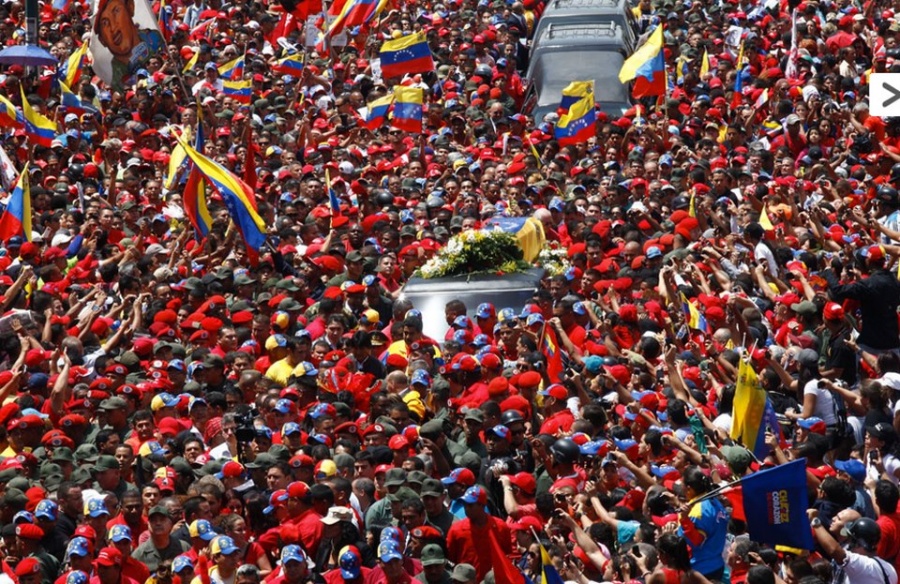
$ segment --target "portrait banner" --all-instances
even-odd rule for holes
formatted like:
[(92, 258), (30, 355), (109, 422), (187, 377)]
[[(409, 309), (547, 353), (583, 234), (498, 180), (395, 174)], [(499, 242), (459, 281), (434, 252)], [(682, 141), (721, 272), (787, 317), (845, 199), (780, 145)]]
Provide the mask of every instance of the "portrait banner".
[(93, 70), (114, 90), (122, 90), (127, 84), (127, 80), (137, 71), (145, 67), (152, 56), (162, 54), (165, 50), (165, 42), (159, 29), (157, 20), (147, 0), (94, 0), (93, 28), (90, 43), (90, 50), (93, 57)]

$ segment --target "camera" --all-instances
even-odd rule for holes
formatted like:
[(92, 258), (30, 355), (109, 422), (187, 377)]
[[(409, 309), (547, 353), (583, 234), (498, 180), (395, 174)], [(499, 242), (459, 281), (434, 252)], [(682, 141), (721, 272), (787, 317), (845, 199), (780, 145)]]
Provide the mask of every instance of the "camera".
[(256, 436), (256, 429), (254, 423), (254, 419), (260, 414), (256, 408), (252, 408), (251, 410), (245, 413), (235, 415), (236, 425), (235, 435), (238, 442), (248, 443), (254, 440)]

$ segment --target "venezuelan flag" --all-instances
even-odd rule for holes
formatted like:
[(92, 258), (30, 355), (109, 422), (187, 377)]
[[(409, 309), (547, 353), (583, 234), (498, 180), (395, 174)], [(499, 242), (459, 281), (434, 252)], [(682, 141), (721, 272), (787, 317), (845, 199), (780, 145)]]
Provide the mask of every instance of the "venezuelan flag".
[(215, 161), (207, 157), (179, 139), (188, 156), (203, 176), (221, 196), (236, 226), (249, 249), (258, 252), (266, 240), (266, 226), (264, 221), (259, 215), (251, 202), (254, 194), (250, 187), (235, 175)]
[(9, 127), (20, 128), (24, 126), (25, 122), (24, 116), (22, 114), (10, 101), (1, 95), (0, 96), (0, 127)]
[(622, 83), (634, 81), (632, 92), (634, 97), (655, 96), (664, 95), (666, 91), (665, 61), (663, 51), (664, 42), (662, 26), (658, 26), (643, 45), (624, 62), (619, 74), (619, 78)]
[(365, 127), (372, 131), (377, 129), (382, 126), (387, 117), (391, 105), (394, 99), (394, 95), (388, 95), (372, 101), (368, 105), (368, 109), (365, 123)]
[(689, 327), (696, 330), (707, 332), (709, 328), (708, 323), (705, 318), (694, 305), (690, 303), (683, 293), (681, 295), (682, 307)]
[(574, 104), (583, 98), (590, 96), (590, 102), (594, 102), (594, 81), (573, 81), (562, 90), (562, 98), (560, 104), (560, 108), (567, 111)]
[(338, 34), (346, 28), (350, 28), (361, 25), (370, 20), (378, 7), (375, 0), (348, 0), (341, 11), (326, 32), (326, 36), (332, 37)]
[(161, 0), (159, 5), (158, 22), (158, 27), (165, 41), (169, 42), (175, 30), (171, 9), (166, 4), (166, 0)]
[(434, 64), (432, 54), (424, 32), (418, 32), (392, 40), (386, 41), (380, 49), (381, 67), (383, 78), (401, 77), (406, 74), (422, 73), (434, 70)]
[(330, 177), (330, 173), (328, 169), (325, 170), (326, 187), (328, 192), (329, 200), (330, 207), (333, 214), (340, 214), (340, 202), (338, 197), (332, 186)]
[(287, 74), (298, 76), (302, 73), (305, 65), (304, 60), (302, 55), (290, 55), (276, 61), (274, 68), (278, 73)]
[(736, 63), (735, 62), (736, 72), (732, 98), (732, 108), (741, 105), (743, 98), (742, 89), (743, 91), (744, 45), (743, 40), (739, 47), (739, 51)]
[(419, 133), (422, 131), (423, 109), (424, 91), (420, 88), (401, 86), (395, 86), (394, 91), (394, 104), (392, 120), (392, 126), (398, 129), (413, 133)]
[(564, 369), (557, 336), (555, 330), (551, 327), (545, 326), (542, 336), (541, 343), (541, 350), (547, 361), (547, 373), (550, 380), (555, 383), (559, 382), (560, 376)]
[(542, 568), (542, 584), (563, 584), (563, 579), (553, 564), (549, 554), (543, 545), (539, 543), (540, 547)]
[(596, 134), (596, 111), (592, 96), (588, 96), (575, 103), (565, 114), (561, 116), (554, 130), (554, 138), (562, 145), (582, 144)]
[(22, 107), (25, 120), (25, 128), (27, 136), (38, 145), (42, 146), (49, 147), (57, 134), (57, 128), (55, 123), (32, 108), (28, 102), (24, 93), (24, 89), (20, 88), (22, 103)]
[[(183, 196), (183, 203), (185, 212), (194, 228), (198, 240), (208, 235), (213, 222), (207, 206), (206, 193), (206, 183), (196, 164), (191, 164), (191, 169), (189, 173)], [(205, 143), (203, 128), (202, 107), (197, 107), (198, 119), (195, 140), (195, 148), (197, 152), (203, 152)]]
[(66, 111), (80, 115), (88, 113), (94, 114), (99, 112), (94, 106), (83, 101), (74, 93), (71, 90), (63, 81), (59, 81), (61, 93), (61, 105)]
[(241, 80), (239, 81), (225, 81), (223, 84), (223, 93), (238, 102), (244, 104), (249, 104), (252, 96), (251, 80)]
[(26, 165), (19, 177), (15, 187), (9, 198), (8, 206), (0, 218), (0, 240), (5, 241), (14, 236), (23, 235), (27, 241), (31, 241), (32, 235), (32, 229), (31, 216), (32, 218), (30, 187), (29, 185), (28, 166)]
[(244, 56), (242, 56), (218, 67), (218, 74), (224, 79), (235, 81), (239, 81), (242, 79), (244, 70)]
[(81, 76), (83, 67), (86, 64), (88, 47), (89, 43), (85, 42), (75, 51), (71, 54), (59, 70), (58, 77), (70, 88), (76, 85)]
[(175, 148), (172, 151), (166, 178), (163, 186), (166, 190), (170, 190), (174, 187), (174, 183), (178, 175), (178, 170), (187, 159), (187, 154), (184, 149), (180, 144), (176, 144)]

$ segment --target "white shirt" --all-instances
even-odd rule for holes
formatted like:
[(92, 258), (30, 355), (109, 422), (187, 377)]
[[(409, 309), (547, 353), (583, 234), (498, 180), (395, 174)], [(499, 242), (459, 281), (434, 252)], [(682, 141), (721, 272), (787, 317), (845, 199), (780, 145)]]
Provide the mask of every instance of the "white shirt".
[(777, 276), (778, 272), (778, 267), (773, 253), (769, 247), (761, 241), (754, 247), (754, 257), (758, 263), (765, 261), (768, 267), (769, 275), (773, 276)]
[(826, 426), (831, 426), (837, 424), (837, 419), (834, 409), (834, 400), (830, 390), (818, 387), (819, 379), (813, 379), (804, 386), (803, 396), (811, 394), (816, 396), (816, 404), (812, 416), (820, 418), (825, 422)]
[(851, 584), (885, 584), (885, 574), (888, 579), (888, 584), (897, 584), (898, 580), (896, 571), (892, 565), (887, 562), (874, 557), (870, 557), (848, 551), (842, 566), (845, 574), (845, 581)]

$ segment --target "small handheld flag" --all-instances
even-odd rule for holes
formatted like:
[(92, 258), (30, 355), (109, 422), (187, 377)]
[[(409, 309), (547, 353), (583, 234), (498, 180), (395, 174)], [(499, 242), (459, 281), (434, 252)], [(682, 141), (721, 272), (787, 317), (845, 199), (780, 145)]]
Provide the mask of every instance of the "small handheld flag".
[(46, 147), (49, 147), (57, 134), (57, 127), (55, 123), (40, 113), (34, 110), (27, 100), (23, 88), (20, 88), (22, 103), (22, 109), (25, 120), (25, 130), (28, 138), (38, 145)]
[(252, 94), (252, 86), (250, 80), (241, 80), (237, 81), (223, 81), (223, 94), (242, 104), (248, 104), (251, 102)]
[(14, 190), (10, 195), (6, 209), (0, 218), (0, 240), (5, 241), (14, 236), (21, 235), (29, 242), (32, 238), (32, 229), (31, 216), (32, 218), (30, 187), (29, 185), (28, 166), (26, 165), (19, 177)]
[(95, 114), (99, 111), (91, 104), (84, 102), (75, 94), (71, 90), (63, 81), (59, 81), (61, 96), (61, 104), (66, 111), (80, 115), (87, 113)]
[(392, 127), (412, 133), (418, 133), (422, 132), (423, 111), (423, 105), (424, 93), (422, 89), (417, 87), (395, 86), (394, 91), (394, 104), (392, 122)]
[(392, 40), (388, 40), (382, 46), (380, 52), (382, 76), (385, 79), (411, 74), (422, 73), (434, 70), (434, 64), (432, 54), (424, 32), (418, 32)]
[(80, 79), (83, 67), (87, 59), (88, 49), (89, 43), (85, 42), (76, 50), (72, 53), (60, 68), (58, 76), (70, 88), (75, 86)]
[(390, 94), (373, 101), (368, 104), (368, 109), (365, 123), (365, 127), (371, 131), (373, 131), (381, 127), (387, 118), (389, 110), (394, 100), (394, 96)]
[(234, 81), (238, 81), (242, 78), (244, 71), (244, 56), (242, 56), (218, 67), (218, 74), (224, 79)]
[(560, 145), (582, 144), (596, 134), (596, 111), (591, 95), (575, 103), (565, 114), (560, 117), (554, 131), (554, 136)]
[(573, 81), (562, 90), (562, 98), (560, 104), (560, 109), (567, 111), (573, 105), (585, 97), (590, 97), (591, 102), (594, 102), (594, 81)]
[(304, 66), (304, 61), (302, 55), (290, 55), (277, 61), (274, 67), (275, 71), (284, 74), (289, 74), (294, 76), (298, 76), (302, 73)]

